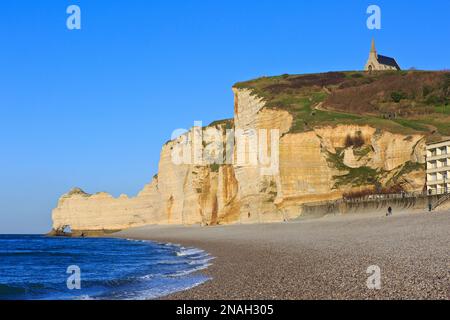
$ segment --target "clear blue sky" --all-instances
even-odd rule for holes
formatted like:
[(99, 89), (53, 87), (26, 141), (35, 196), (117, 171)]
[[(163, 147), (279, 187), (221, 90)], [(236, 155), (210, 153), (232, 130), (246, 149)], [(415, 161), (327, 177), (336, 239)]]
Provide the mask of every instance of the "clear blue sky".
[[(51, 224), (50, 214), (59, 196), (77, 185), (88, 192), (107, 191), (117, 196), (121, 193), (135, 195), (156, 173), (161, 146), (176, 128), (189, 128), (196, 119), (207, 124), (215, 119), (231, 118), (233, 109), (231, 87), (235, 82), (266, 75), (361, 69), (367, 58), (372, 36), (376, 37), (379, 53), (396, 57), (403, 68), (438, 69), (450, 68), (450, 0), (410, 1), (312, 1), (212, 0), (208, 1), (88, 0), (82, 1), (70, 0), (47, 1), (3, 0), (0, 4), (0, 233), (37, 233), (49, 231)], [(369, 31), (366, 27), (366, 8), (372, 3), (382, 8), (382, 31)], [(82, 31), (69, 31), (66, 27), (66, 8), (72, 4), (80, 5), (82, 12)]]

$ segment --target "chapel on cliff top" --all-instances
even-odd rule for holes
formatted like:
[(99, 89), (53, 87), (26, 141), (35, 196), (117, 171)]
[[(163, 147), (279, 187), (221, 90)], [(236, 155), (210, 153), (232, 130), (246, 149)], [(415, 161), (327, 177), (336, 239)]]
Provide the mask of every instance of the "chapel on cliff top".
[(365, 66), (365, 71), (369, 71), (369, 72), (373, 71), (394, 70), (401, 70), (400, 67), (394, 58), (389, 57), (378, 54), (376, 50), (375, 44), (375, 40), (373, 38), (369, 57), (369, 58)]

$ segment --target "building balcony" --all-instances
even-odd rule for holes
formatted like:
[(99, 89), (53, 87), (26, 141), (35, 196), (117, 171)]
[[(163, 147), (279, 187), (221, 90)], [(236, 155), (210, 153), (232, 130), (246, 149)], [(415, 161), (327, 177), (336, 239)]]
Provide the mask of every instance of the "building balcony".
[(446, 159), (450, 159), (450, 154), (448, 153), (443, 153), (443, 154), (431, 156), (426, 156), (426, 160), (428, 161), (432, 161)]
[[(426, 173), (429, 174), (435, 173), (442, 172), (450, 171), (450, 165), (447, 165), (445, 166), (433, 168), (427, 168)], [(448, 178), (450, 179), (450, 174)]]
[(442, 185), (444, 188), (445, 183), (446, 183), (449, 184), (450, 182), (447, 178), (444, 183), (444, 180), (442, 179), (438, 180), (427, 180), (427, 186), (431, 186)]

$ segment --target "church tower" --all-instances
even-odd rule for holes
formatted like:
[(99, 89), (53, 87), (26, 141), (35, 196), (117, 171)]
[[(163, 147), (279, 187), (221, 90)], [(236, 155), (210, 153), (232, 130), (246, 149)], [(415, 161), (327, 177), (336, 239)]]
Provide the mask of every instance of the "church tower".
[(372, 71), (395, 70), (400, 70), (400, 68), (395, 59), (386, 56), (378, 55), (375, 44), (375, 40), (373, 39), (372, 38), (371, 49), (369, 54), (369, 58), (367, 62), (365, 67), (365, 71), (372, 72)]
[(367, 62), (365, 70), (371, 72), (377, 69), (378, 63), (378, 57), (375, 44), (375, 40), (376, 39), (372, 38), (371, 46), (371, 50), (370, 50), (368, 62)]
[(377, 53), (375, 44), (375, 40), (373, 37), (372, 41), (371, 46), (370, 56), (375, 56), (373, 57), (377, 58)]

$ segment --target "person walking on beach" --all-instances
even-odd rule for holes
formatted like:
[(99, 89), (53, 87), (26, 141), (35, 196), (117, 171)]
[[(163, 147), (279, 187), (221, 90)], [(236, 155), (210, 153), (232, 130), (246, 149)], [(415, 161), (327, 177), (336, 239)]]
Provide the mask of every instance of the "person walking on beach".
[(388, 211), (386, 216), (391, 216), (392, 214), (392, 207), (390, 207), (389, 206)]

